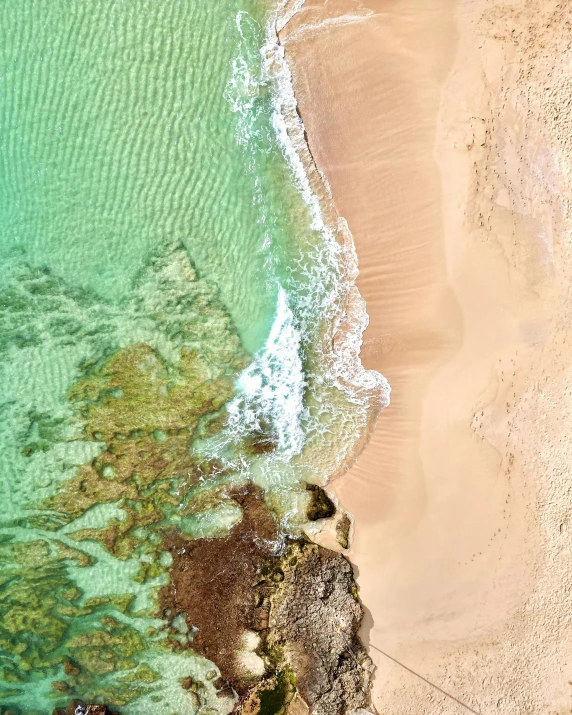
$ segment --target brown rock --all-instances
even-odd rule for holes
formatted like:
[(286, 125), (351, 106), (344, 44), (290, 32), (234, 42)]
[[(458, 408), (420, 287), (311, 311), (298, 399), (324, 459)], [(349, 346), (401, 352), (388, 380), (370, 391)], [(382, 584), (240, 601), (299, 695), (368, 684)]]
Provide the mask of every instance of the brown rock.
[(269, 609), (264, 607), (255, 609), (253, 616), (252, 626), (253, 630), (258, 631), (262, 631), (268, 628), (269, 616)]
[(239, 656), (245, 631), (253, 629), (257, 622), (256, 605), (265, 588), (271, 592), (274, 587), (269, 579), (278, 561), (277, 550), (280, 544), (277, 524), (273, 514), (265, 504), (263, 492), (257, 487), (251, 485), (233, 491), (229, 496), (242, 507), (243, 515), (241, 522), (234, 526), (226, 538), (187, 541), (179, 534), (174, 532), (165, 537), (164, 546), (173, 556), (170, 584), (160, 591), (161, 612), (170, 611), (170, 619), (181, 613), (188, 613), (188, 625), (196, 628), (192, 645), (193, 649), (216, 663), (224, 680), (229, 681), (239, 694), (245, 693), (261, 679), (245, 670)]
[(350, 519), (347, 514), (343, 514), (336, 525), (336, 539), (340, 545), (344, 549), (349, 549), (349, 536), (351, 527), (351, 523)]
[(80, 672), (80, 670), (71, 660), (67, 659), (64, 662), (63, 667), (64, 673), (69, 676), (77, 676)]
[(320, 519), (329, 518), (333, 516), (336, 512), (336, 507), (323, 488), (317, 485), (311, 484), (306, 484), (306, 488), (310, 493), (310, 500), (307, 509), (306, 514), (309, 521), (316, 521)]

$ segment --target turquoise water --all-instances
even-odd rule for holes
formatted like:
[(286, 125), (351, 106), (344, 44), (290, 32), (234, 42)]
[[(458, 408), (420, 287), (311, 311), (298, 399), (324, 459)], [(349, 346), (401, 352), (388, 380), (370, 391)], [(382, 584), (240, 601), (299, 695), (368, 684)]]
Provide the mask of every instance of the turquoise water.
[[(219, 493), (222, 485), (251, 479), (262, 486), (288, 532), (303, 526), (304, 480), (322, 482), (349, 462), (386, 394), (382, 377), (362, 371), (356, 357), (365, 313), (351, 286), (354, 257), (341, 240), (343, 225), (326, 226), (290, 137), (284, 115), (293, 106), (289, 77), (273, 32), (274, 9), (259, 0), (25, 0), (4, 0), (0, 6), (0, 463), (3, 511), (0, 526), (0, 702), (28, 713), (48, 713), (75, 697), (110, 703), (125, 713), (189, 713), (196, 709), (179, 683), (190, 674), (206, 683), (203, 707), (228, 712), (211, 686), (214, 664), (192, 654), (184, 629), (175, 635), (157, 616), (157, 593), (169, 580), (169, 554), (160, 547), (164, 529), (176, 527), (191, 538), (223, 536), (241, 516), (222, 496), (216, 505), (205, 493)], [(350, 299), (351, 322), (343, 323)]]

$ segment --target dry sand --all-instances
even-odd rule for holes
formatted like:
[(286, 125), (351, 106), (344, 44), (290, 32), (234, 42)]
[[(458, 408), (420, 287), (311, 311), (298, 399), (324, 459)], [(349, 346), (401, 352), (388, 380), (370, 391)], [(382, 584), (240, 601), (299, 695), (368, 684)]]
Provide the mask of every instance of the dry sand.
[[(392, 405), (381, 414), (372, 439), (351, 471), (331, 486), (339, 500), (355, 517), (355, 534), (350, 556), (356, 567), (362, 600), (368, 610), (363, 638), (483, 714), (572, 713), (572, 449), (570, 441), (572, 406), (570, 171), (572, 164), (572, 3), (543, 0), (308, 0), (281, 33), (312, 154), (330, 186), (337, 209), (349, 222), (360, 261), (359, 289), (366, 300), (371, 320), (362, 354), (366, 367), (380, 369), (392, 386)], [(377, 670), (372, 703), (383, 715), (464, 712), (462, 707), (372, 648)]]

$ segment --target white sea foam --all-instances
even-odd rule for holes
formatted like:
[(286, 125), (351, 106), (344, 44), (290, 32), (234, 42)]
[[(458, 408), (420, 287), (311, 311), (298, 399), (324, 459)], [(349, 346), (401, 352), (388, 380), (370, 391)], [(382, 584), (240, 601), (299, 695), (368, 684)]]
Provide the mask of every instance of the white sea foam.
[[(318, 32), (326, 28), (334, 26), (349, 25), (364, 22), (374, 14), (373, 10), (362, 8), (359, 12), (346, 14), (324, 19), (318, 23), (305, 23), (297, 30), (288, 35), (288, 42), (294, 39), (299, 40), (306, 35)], [(283, 28), (295, 13), (289, 14), (290, 18), (285, 22), (282, 20), (277, 26), (279, 31)], [(305, 0), (302, 0), (300, 7), (304, 4)]]
[(389, 400), (389, 385), (380, 373), (362, 368), (360, 357), (362, 336), (368, 322), (365, 304), (355, 284), (358, 273), (355, 249), (347, 223), (341, 218), (336, 221), (325, 221), (322, 201), (327, 200), (327, 186), (321, 198), (314, 189), (308, 170), (312, 163), (294, 93), (291, 74), (277, 33), (303, 5), (303, 0), (291, 4), (285, 16), (286, 0), (278, 8), (266, 27), (266, 36), (257, 63), (249, 46), (248, 33), (252, 31), (254, 20), (244, 12), (238, 13), (236, 20), (241, 42), (225, 97), (239, 116), (236, 139), (254, 154), (262, 130), (258, 120), (263, 110), (257, 99), (261, 92), (270, 89), (272, 130), (308, 211), (312, 236), (305, 238), (290, 279), (277, 285), (276, 317), (265, 346), (239, 378), (237, 398), (230, 404), (227, 439), (236, 443), (250, 431), (269, 430), (276, 440), (277, 450), (265, 455), (256, 468), (266, 484), (283, 484), (287, 472), (295, 480), (311, 478), (323, 480), (348, 467), (380, 410)]
[(275, 31), (280, 32), (295, 15), (301, 10), (304, 5), (306, 0), (295, 0), (290, 8), (288, 8), (288, 0), (284, 0), (279, 4), (275, 19)]
[(322, 269), (322, 277), (327, 285), (326, 273), (335, 273), (338, 279), (334, 286), (321, 297), (320, 305), (313, 305), (308, 320), (314, 320), (318, 308), (326, 322), (326, 334), (322, 344), (322, 358), (325, 362), (326, 374), (351, 402), (364, 406), (364, 420), (373, 421), (379, 410), (389, 402), (390, 387), (384, 377), (376, 371), (364, 369), (360, 359), (362, 337), (369, 321), (365, 304), (355, 284), (358, 273), (357, 257), (353, 240), (346, 221), (340, 217), (335, 228), (328, 226), (324, 219), (320, 198), (312, 188), (306, 167), (311, 159), (306, 141), (304, 126), (298, 111), (290, 70), (277, 34), (305, 3), (297, 2), (284, 18), (283, 10), (287, 5), (287, 0), (282, 1), (267, 29), (267, 41), (262, 50), (268, 74), (273, 75), (275, 89), (273, 100), (274, 113), (272, 118), (277, 138), (302, 196), (310, 209), (313, 228), (322, 234), (324, 250), (319, 257), (317, 267)]
[(300, 347), (300, 336), (295, 324), (295, 318), (289, 306), (286, 291), (279, 289), (276, 317), (264, 347), (255, 357), (250, 366), (243, 371), (238, 380), (238, 395), (228, 408), (229, 415), (228, 426), (235, 438), (251, 433), (270, 431), (276, 442), (276, 454), (281, 461), (287, 461), (301, 450), (304, 440), (302, 420), (307, 411), (304, 405), (305, 382)]
[(249, 32), (258, 30), (258, 23), (245, 11), (239, 11), (236, 16), (236, 24), (240, 40), (237, 54), (232, 64), (232, 73), (225, 92), (225, 98), (231, 106), (233, 112), (239, 114), (239, 119), (236, 136), (240, 144), (247, 147), (254, 137), (255, 131), (254, 127), (258, 114), (256, 106), (256, 102), (264, 81), (260, 74), (260, 59), (252, 54), (248, 36)]

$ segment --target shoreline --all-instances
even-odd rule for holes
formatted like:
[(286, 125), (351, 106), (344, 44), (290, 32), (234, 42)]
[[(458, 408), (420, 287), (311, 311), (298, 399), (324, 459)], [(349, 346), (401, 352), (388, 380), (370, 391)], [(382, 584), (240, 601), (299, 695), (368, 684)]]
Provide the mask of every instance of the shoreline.
[[(565, 415), (569, 414), (566, 309), (570, 272), (562, 218), (568, 204), (566, 136), (559, 118), (558, 90), (567, 98), (563, 67), (570, 13), (557, 2), (536, 18), (523, 0), (511, 9), (494, 0), (459, 2), (308, 0), (280, 33), (312, 156), (331, 191), (336, 211), (348, 220), (359, 258), (358, 286), (371, 316), (361, 355), (365, 368), (377, 368), (389, 381), (393, 394), (357, 464), (328, 488), (354, 518), (355, 534), (350, 552), (367, 615), (361, 637), (477, 710), (532, 714), (567, 703), (569, 686), (557, 673), (571, 665), (568, 578), (562, 577), (564, 555), (571, 550), (563, 475), (571, 466)], [(382, 713), (456, 713), (460, 707), (370, 648), (377, 669), (372, 702)], [(542, 85), (554, 106), (543, 103)], [(565, 144), (560, 156), (552, 147)]]
[(384, 375), (377, 370), (364, 367), (361, 358), (363, 336), (369, 322), (366, 306), (356, 282), (359, 272), (354, 240), (345, 217), (338, 211), (333, 200), (329, 183), (317, 163), (307, 136), (293, 82), (292, 69), (284, 51), (282, 34), (306, 4), (306, 0), (284, 0), (267, 27), (267, 38), (263, 50), (267, 71), (275, 86), (273, 105), (275, 132), (296, 186), (309, 210), (313, 229), (320, 233), (339, 273), (339, 288), (332, 289), (329, 295), (330, 301), (325, 304), (322, 322), (326, 325), (321, 336), (323, 356), (326, 360), (326, 373), (343, 395), (350, 397), (350, 403), (359, 404), (364, 414), (354, 416), (362, 428), (358, 439), (341, 455), (321, 484), (327, 483), (344, 474), (355, 462), (374, 430), (377, 416), (389, 403), (390, 387)]

